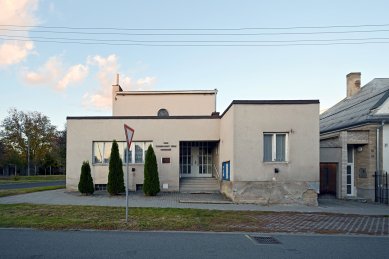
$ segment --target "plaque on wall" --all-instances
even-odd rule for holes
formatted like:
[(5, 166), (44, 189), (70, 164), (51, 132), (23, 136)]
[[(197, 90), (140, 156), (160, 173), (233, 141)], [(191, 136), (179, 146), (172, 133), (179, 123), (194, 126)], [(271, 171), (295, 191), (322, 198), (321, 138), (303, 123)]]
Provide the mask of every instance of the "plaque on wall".
[(162, 157), (162, 162), (163, 164), (167, 164), (170, 163), (170, 157)]
[(367, 178), (367, 175), (366, 168), (360, 168), (359, 171), (359, 178)]

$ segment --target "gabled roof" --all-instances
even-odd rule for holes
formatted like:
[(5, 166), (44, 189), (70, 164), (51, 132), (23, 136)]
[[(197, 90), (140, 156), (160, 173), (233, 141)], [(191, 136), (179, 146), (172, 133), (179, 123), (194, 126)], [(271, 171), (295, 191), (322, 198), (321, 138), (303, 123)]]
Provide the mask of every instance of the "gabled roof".
[[(382, 105), (389, 96), (389, 78), (376, 78), (361, 88), (358, 93), (350, 97), (344, 99), (329, 109), (320, 116), (320, 133), (325, 133), (368, 123), (376, 121), (376, 119), (372, 111)], [(379, 119), (383, 119), (381, 115)]]

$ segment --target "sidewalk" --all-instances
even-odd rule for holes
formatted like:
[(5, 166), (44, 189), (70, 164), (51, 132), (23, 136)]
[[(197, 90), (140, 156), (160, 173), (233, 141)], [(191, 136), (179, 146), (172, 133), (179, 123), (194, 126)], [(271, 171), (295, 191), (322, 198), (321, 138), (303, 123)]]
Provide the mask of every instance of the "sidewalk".
[[(161, 193), (154, 197), (146, 197), (140, 192), (129, 194), (129, 207), (136, 207), (180, 208), (211, 209), (215, 210), (256, 211), (291, 212), (318, 213), (333, 213), (363, 215), (389, 215), (389, 206), (380, 204), (368, 203), (363, 203), (356, 201), (350, 201), (331, 199), (319, 199), (319, 206), (315, 207), (300, 205), (272, 205), (268, 206), (251, 204), (233, 204), (220, 194), (197, 194), (175, 193)], [(93, 196), (83, 196), (76, 192), (68, 192), (63, 189), (50, 191), (38, 192), (0, 198), (0, 204), (28, 203), (37, 204), (66, 205), (114, 206), (116, 207), (125, 206), (125, 196), (110, 197), (105, 191), (96, 192)]]

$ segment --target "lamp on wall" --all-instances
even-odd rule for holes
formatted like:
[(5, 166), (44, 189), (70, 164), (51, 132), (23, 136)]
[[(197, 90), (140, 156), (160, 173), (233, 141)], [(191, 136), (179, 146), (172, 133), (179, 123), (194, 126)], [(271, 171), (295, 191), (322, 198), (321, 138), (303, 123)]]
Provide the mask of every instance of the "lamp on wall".
[(363, 150), (362, 146), (358, 147), (357, 150), (358, 152), (362, 152)]

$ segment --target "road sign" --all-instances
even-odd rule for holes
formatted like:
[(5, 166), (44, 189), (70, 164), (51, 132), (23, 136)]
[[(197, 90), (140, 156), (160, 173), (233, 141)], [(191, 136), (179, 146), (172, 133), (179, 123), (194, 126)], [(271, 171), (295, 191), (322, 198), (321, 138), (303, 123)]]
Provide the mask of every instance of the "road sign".
[(133, 129), (127, 125), (125, 124), (124, 123), (124, 127), (126, 138), (128, 150), (130, 150), (130, 148), (132, 140), (134, 133), (134, 129)]
[(132, 140), (134, 133), (134, 129), (125, 124), (124, 123), (124, 128), (125, 132), (127, 145), (126, 160), (127, 160), (126, 163), (127, 167), (125, 183), (126, 195), (126, 224), (128, 221), (128, 183), (129, 165), (129, 156), (130, 148)]

